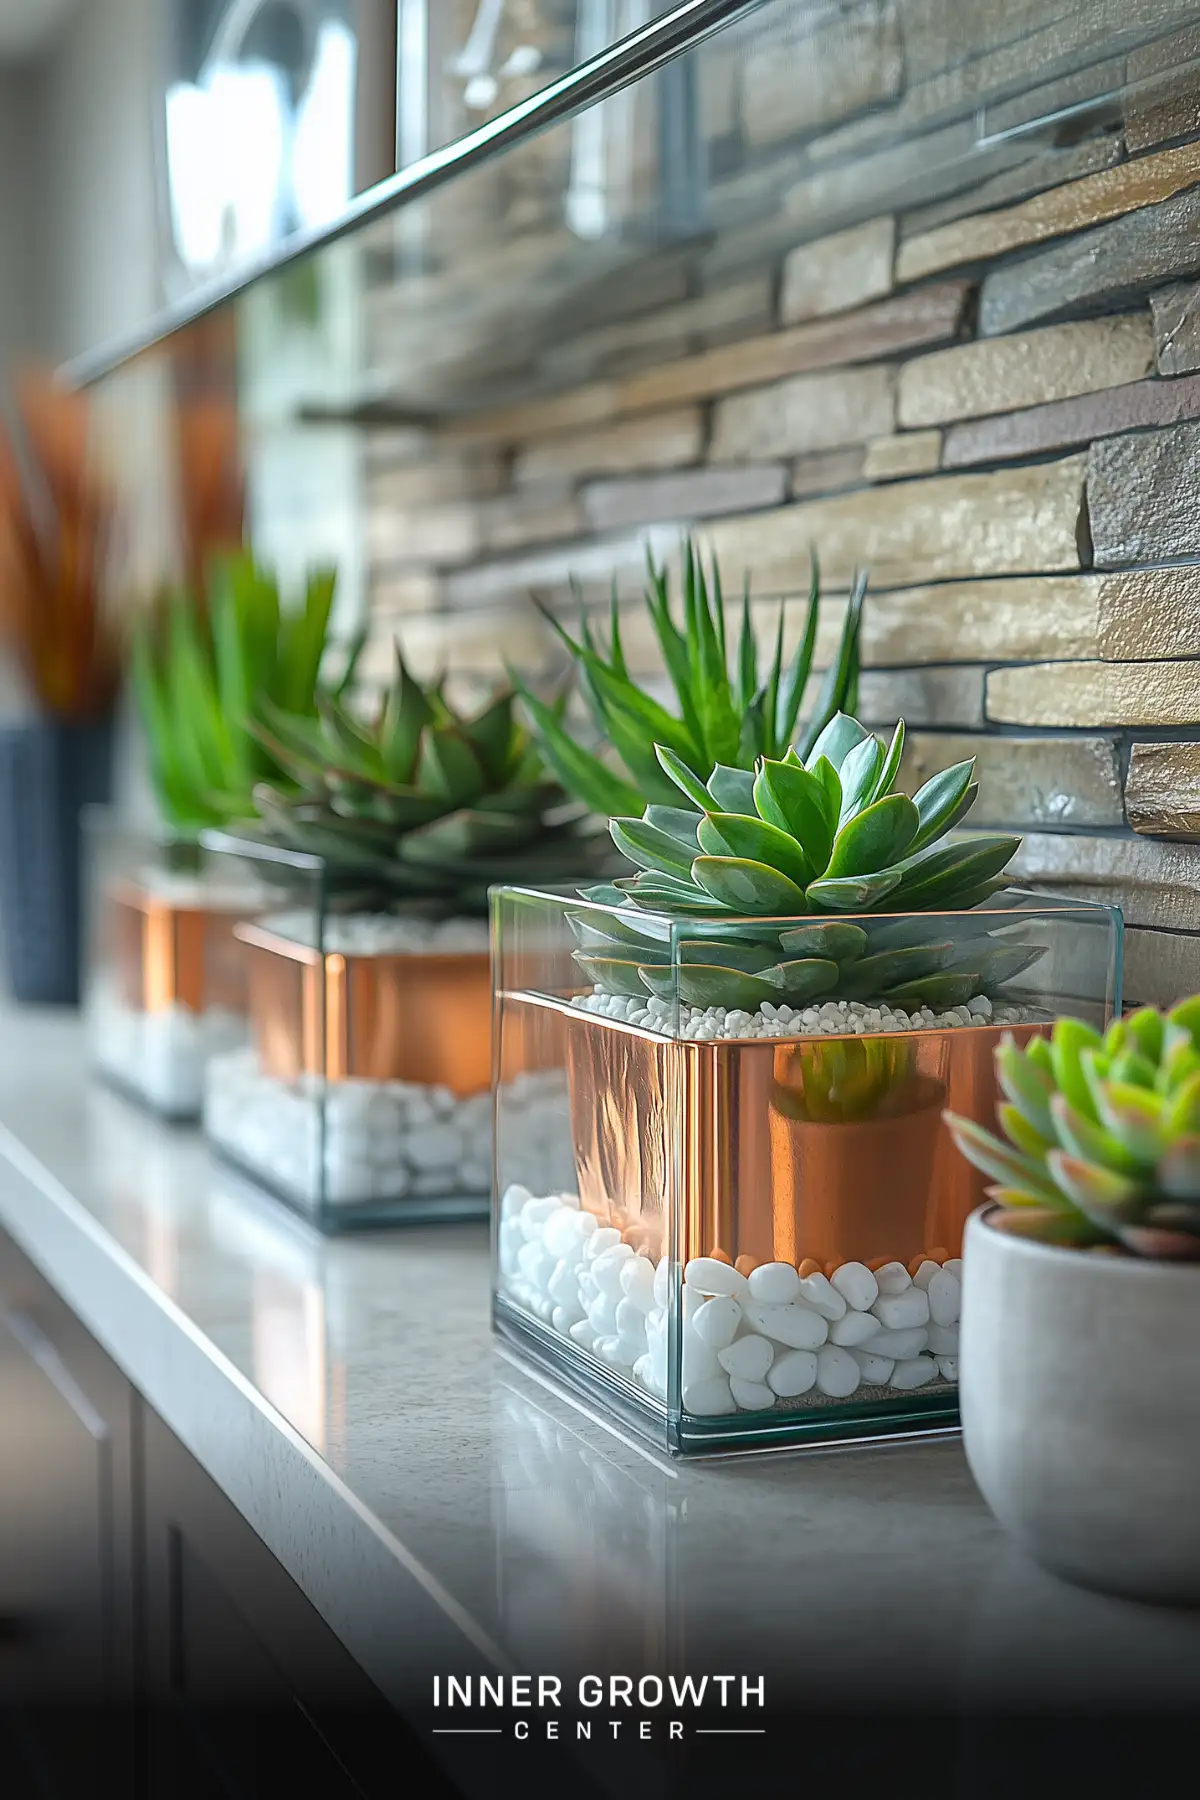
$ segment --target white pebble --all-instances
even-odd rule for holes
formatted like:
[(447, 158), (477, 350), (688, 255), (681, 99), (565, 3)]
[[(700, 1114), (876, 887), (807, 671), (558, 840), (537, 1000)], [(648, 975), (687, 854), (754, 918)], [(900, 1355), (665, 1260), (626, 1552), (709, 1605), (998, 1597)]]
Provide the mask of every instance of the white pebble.
[(748, 1382), (762, 1382), (774, 1359), (774, 1346), (764, 1338), (756, 1335), (747, 1335), (718, 1351), (718, 1361), (727, 1374)]
[(926, 1356), (919, 1356), (914, 1359), (898, 1361), (893, 1369), (889, 1385), (896, 1389), (906, 1390), (918, 1388), (935, 1377), (938, 1371), (936, 1361)]
[(848, 1348), (862, 1345), (879, 1332), (879, 1320), (869, 1312), (848, 1310), (842, 1318), (833, 1322), (829, 1329), (829, 1342)]
[(528, 1242), (540, 1239), (545, 1225), (552, 1215), (558, 1211), (558, 1205), (554, 1197), (527, 1200), (521, 1211), (520, 1217), (523, 1234)]
[(773, 1406), (776, 1397), (772, 1389), (764, 1383), (735, 1377), (729, 1381), (733, 1399), (741, 1410), (755, 1411)]
[(533, 1197), (527, 1188), (519, 1184), (511, 1184), (506, 1190), (501, 1202), (501, 1214), (503, 1219), (507, 1221), (519, 1216), (525, 1206)]
[(803, 1301), (827, 1320), (837, 1320), (847, 1311), (847, 1301), (822, 1273), (814, 1273), (800, 1282)]
[(905, 1360), (917, 1356), (926, 1346), (928, 1334), (924, 1327), (905, 1330), (882, 1330), (861, 1347), (870, 1353), (899, 1360)]
[(654, 1269), (648, 1258), (636, 1255), (622, 1262), (619, 1272), (620, 1285), (625, 1296), (644, 1313), (651, 1311), (654, 1305)]
[(697, 1257), (688, 1262), (683, 1272), (686, 1285), (707, 1296), (718, 1295), (743, 1295), (748, 1293), (748, 1284), (745, 1277), (731, 1265), (710, 1257)]
[(580, 1321), (583, 1316), (577, 1306), (569, 1307), (561, 1305), (556, 1305), (551, 1316), (551, 1322), (553, 1329), (561, 1335), (567, 1335), (572, 1325)]
[(557, 1260), (538, 1242), (525, 1241), (516, 1260), (521, 1273), (536, 1290), (546, 1288), (557, 1266)]
[(927, 1331), (927, 1347), (933, 1355), (957, 1357), (959, 1349), (959, 1327), (957, 1323), (947, 1326), (931, 1322)]
[(646, 1313), (631, 1299), (625, 1296), (617, 1304), (615, 1316), (616, 1331), (621, 1337), (633, 1342), (644, 1343), (646, 1332)]
[(871, 1310), (885, 1328), (899, 1330), (926, 1325), (930, 1317), (930, 1302), (926, 1292), (910, 1284), (906, 1291), (895, 1293), (881, 1293)]
[(817, 1354), (817, 1385), (823, 1393), (832, 1398), (847, 1398), (860, 1385), (861, 1371), (857, 1362), (848, 1350), (827, 1344)]
[(816, 1383), (818, 1368), (817, 1355), (812, 1350), (793, 1349), (776, 1356), (767, 1374), (768, 1385), (780, 1398), (793, 1398), (808, 1392)]
[(653, 1293), (655, 1306), (661, 1309), (667, 1305), (670, 1286), (670, 1265), (668, 1259), (664, 1256), (660, 1260), (655, 1270), (654, 1276)]
[(692, 1317), (690, 1326), (700, 1340), (720, 1352), (733, 1342), (742, 1319), (742, 1308), (738, 1301), (731, 1296), (719, 1296), (704, 1301)]
[(696, 1337), (690, 1328), (684, 1331), (682, 1349), (682, 1379), (685, 1386), (691, 1383), (722, 1377), (722, 1372), (714, 1349)]
[(932, 1279), (927, 1290), (930, 1317), (938, 1326), (951, 1326), (958, 1320), (960, 1305), (960, 1285), (955, 1276), (940, 1269), (937, 1276)]
[(905, 1265), (897, 1260), (881, 1266), (875, 1273), (876, 1282), (880, 1296), (888, 1296), (900, 1294), (907, 1290), (912, 1284), (911, 1278)]
[(560, 1260), (548, 1281), (548, 1291), (551, 1298), (559, 1305), (567, 1305), (575, 1303), (579, 1297), (579, 1283), (577, 1271), (573, 1265), (564, 1260)]
[(961, 1282), (962, 1276), (962, 1258), (952, 1258), (947, 1260), (943, 1267), (945, 1272), (952, 1275)]
[(569, 1328), (569, 1335), (580, 1347), (589, 1352), (593, 1350), (596, 1333), (588, 1320), (584, 1319)]
[(850, 1351), (860, 1368), (863, 1382), (872, 1385), (888, 1385), (895, 1365), (894, 1359), (856, 1348)]
[(940, 1265), (929, 1259), (924, 1259), (913, 1279), (913, 1285), (927, 1291), (931, 1280), (941, 1272)]
[(841, 1265), (830, 1278), (831, 1285), (842, 1297), (849, 1307), (861, 1312), (867, 1312), (878, 1297), (879, 1289), (875, 1275), (862, 1262), (852, 1261)]
[(590, 1271), (599, 1291), (615, 1299), (622, 1295), (621, 1263), (633, 1254), (630, 1245), (618, 1244), (592, 1262)]
[(794, 1349), (814, 1350), (824, 1344), (828, 1336), (828, 1326), (824, 1318), (809, 1307), (801, 1304), (782, 1306), (762, 1306), (748, 1300), (743, 1303), (743, 1311), (747, 1321), (755, 1330), (778, 1343)]
[(613, 1335), (616, 1330), (617, 1300), (611, 1296), (601, 1293), (594, 1298), (586, 1309), (588, 1319), (598, 1336)]
[(958, 1378), (958, 1361), (957, 1357), (946, 1355), (938, 1357), (937, 1362), (938, 1370), (941, 1376), (948, 1381), (957, 1382)]
[(683, 1389), (683, 1407), (686, 1412), (695, 1416), (714, 1416), (734, 1411), (734, 1402), (730, 1382), (723, 1374), (713, 1377), (685, 1383)]
[(612, 1227), (599, 1227), (588, 1238), (585, 1248), (585, 1258), (590, 1262), (613, 1248), (621, 1242), (621, 1232)]
[(752, 1270), (748, 1278), (750, 1294), (755, 1301), (765, 1304), (787, 1304), (797, 1299), (801, 1292), (801, 1282), (796, 1270), (791, 1264), (779, 1261), (762, 1264)]

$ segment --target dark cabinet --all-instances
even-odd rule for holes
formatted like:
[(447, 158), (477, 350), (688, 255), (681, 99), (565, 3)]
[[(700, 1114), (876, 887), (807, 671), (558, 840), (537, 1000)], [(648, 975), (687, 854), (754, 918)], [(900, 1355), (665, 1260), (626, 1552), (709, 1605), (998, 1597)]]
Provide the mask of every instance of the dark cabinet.
[(131, 1705), (136, 1681), (135, 1476), (135, 1397), (127, 1381), (23, 1256), (0, 1233), (0, 1746), (6, 1793), (72, 1797), (89, 1791), (98, 1761), (112, 1770), (119, 1791), (133, 1792), (136, 1749)]
[(8, 1800), (70, 1800), (103, 1789), (136, 1800), (272, 1800), (283, 1790), (328, 1800), (360, 1800), (402, 1792), (416, 1800), (452, 1800), (455, 1790), (249, 1525), (7, 1237), (0, 1233), (0, 1792)]

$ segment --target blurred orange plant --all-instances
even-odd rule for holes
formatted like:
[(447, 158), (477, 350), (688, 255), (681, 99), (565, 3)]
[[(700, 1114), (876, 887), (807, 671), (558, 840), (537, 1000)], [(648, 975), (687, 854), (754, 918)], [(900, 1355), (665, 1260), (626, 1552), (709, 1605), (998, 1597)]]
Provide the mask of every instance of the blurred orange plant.
[(89, 397), (66, 389), (41, 372), (24, 372), (16, 381), (17, 408), (24, 437), (24, 469), (18, 445), (0, 421), (0, 635), (15, 656), (42, 712), (69, 723), (102, 718), (112, 707), (122, 675), (123, 649), (118, 619), (106, 604), (105, 579), (114, 522), (113, 500), (91, 457)]

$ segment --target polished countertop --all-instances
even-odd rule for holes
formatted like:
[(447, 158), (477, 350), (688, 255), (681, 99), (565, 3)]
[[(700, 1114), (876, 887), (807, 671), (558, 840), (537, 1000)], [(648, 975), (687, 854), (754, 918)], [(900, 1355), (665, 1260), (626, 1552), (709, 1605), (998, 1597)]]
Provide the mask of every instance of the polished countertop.
[(960, 1708), (1031, 1705), (1048, 1692), (1092, 1706), (1190, 1695), (1200, 1661), (1200, 1615), (1142, 1608), (1072, 1589), (1037, 1571), (1001, 1533), (976, 1491), (957, 1438), (674, 1464), (612, 1431), (514, 1362), (490, 1333), (487, 1229), (481, 1225), (401, 1229), (328, 1240), (221, 1166), (195, 1132), (161, 1124), (87, 1078), (80, 1027), (70, 1017), (8, 1011), (0, 1017), (0, 1221), (281, 1561), (370, 1676), (398, 1702), (428, 1689), (432, 1673), (514, 1671), (782, 1669), (812, 1700), (844, 1694)]

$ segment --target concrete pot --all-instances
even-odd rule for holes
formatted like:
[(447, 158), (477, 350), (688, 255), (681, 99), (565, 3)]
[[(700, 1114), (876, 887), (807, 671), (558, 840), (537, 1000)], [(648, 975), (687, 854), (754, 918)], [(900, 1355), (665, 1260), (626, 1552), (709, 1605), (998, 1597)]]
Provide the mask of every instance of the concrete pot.
[(1159, 1603), (1200, 1605), (1200, 1263), (1168, 1264), (1082, 1253), (1019, 1240), (991, 1228), (985, 1207), (972, 1215), (966, 1230), (959, 1376), (961, 1417), (967, 1458), (977, 1484), (999, 1521), (1039, 1563), (1065, 1579), (1108, 1593)]

